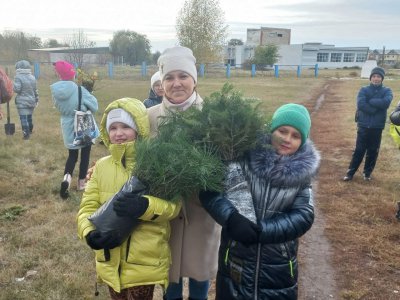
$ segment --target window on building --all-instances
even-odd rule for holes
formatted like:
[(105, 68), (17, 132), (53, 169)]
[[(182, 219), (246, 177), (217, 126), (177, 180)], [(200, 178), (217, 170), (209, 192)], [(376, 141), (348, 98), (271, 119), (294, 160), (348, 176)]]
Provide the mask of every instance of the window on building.
[(328, 53), (318, 53), (317, 56), (317, 62), (328, 62), (328, 55), (329, 57)]
[(353, 53), (344, 53), (343, 62), (354, 62), (355, 54)]
[(367, 54), (365, 53), (357, 53), (356, 60), (356, 62), (365, 62), (367, 58)]
[(283, 35), (281, 34), (277, 34), (278, 37), (283, 37)]
[(342, 60), (342, 53), (331, 53), (331, 60), (329, 61), (334, 62), (341, 62)]

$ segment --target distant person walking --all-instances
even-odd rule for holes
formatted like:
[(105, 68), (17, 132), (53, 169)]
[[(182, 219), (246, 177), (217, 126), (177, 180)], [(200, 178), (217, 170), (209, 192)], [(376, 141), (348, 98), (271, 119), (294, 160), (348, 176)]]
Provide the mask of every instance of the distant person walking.
[(161, 83), (161, 78), (160, 73), (158, 70), (151, 78), (151, 85), (148, 98), (143, 102), (146, 108), (148, 108), (161, 103), (162, 100), (164, 95), (164, 90)]
[[(69, 63), (65, 61), (57, 61), (54, 65), (55, 71), (61, 80), (50, 86), (55, 105), (61, 114), (61, 125), (64, 143), (69, 152), (64, 171), (64, 176), (60, 190), (60, 196), (64, 199), (68, 198), (69, 194), (69, 190), (75, 165), (78, 159), (79, 150), (81, 150), (79, 173), (77, 188), (78, 191), (84, 190), (86, 185), (86, 174), (88, 170), (91, 149), (91, 145), (85, 146), (73, 144), (74, 136), (74, 120), (75, 112), (78, 108), (79, 94), (78, 85), (74, 82), (75, 72), (74, 67)], [(81, 105), (81, 111), (85, 111), (89, 110), (94, 114), (98, 109), (98, 103), (95, 97), (83, 87), (81, 87), (82, 94)]]
[(344, 181), (348, 181), (352, 180), (362, 161), (365, 155), (364, 171), (363, 172), (364, 180), (371, 181), (371, 175), (375, 167), (379, 152), (381, 142), (382, 130), (384, 129), (387, 116), (387, 111), (393, 98), (392, 90), (390, 88), (383, 86), (383, 82), (385, 75), (385, 70), (379, 67), (375, 67), (371, 72), (370, 77), (370, 84), (361, 88), (357, 97), (357, 108), (355, 120), (357, 123), (357, 131), (356, 146), (347, 172), (343, 179)]
[(36, 78), (32, 75), (30, 63), (26, 60), (20, 60), (15, 64), (16, 72), (13, 88), (17, 94), (15, 100), (16, 105), (18, 112), (20, 118), (23, 135), (23, 139), (28, 140), (33, 131), (33, 118), (32, 118), (35, 107), (37, 106), (39, 101), (39, 97), (37, 87)]

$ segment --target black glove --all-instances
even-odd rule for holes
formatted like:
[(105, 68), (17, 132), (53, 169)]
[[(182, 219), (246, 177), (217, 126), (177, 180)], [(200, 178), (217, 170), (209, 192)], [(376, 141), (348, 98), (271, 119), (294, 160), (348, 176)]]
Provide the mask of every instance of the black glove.
[(242, 243), (246, 245), (254, 244), (258, 242), (259, 234), (261, 232), (261, 228), (239, 213), (234, 211), (228, 219), (226, 224), (228, 235), (234, 240)]
[(112, 249), (118, 246), (119, 246), (119, 240), (117, 236), (111, 232), (103, 233), (100, 232), (100, 231), (94, 230), (90, 232), (89, 233), (86, 237), (87, 244), (93, 249), (95, 250), (104, 249)]
[(116, 213), (120, 218), (126, 216), (134, 218), (138, 218), (143, 215), (149, 206), (149, 202), (147, 198), (140, 196), (135, 193), (125, 192), (120, 192), (116, 194), (116, 198), (113, 204), (113, 208)]

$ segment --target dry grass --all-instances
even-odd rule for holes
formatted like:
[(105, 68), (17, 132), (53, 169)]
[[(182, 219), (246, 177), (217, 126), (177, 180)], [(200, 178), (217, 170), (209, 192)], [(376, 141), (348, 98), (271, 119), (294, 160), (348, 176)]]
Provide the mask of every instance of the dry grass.
[[(325, 73), (321, 70), (319, 78), (298, 78), (286, 76), (279, 79), (271, 77), (243, 78), (231, 78), (231, 82), (247, 96), (254, 96), (263, 100), (263, 108), (268, 114), (283, 102), (294, 101), (305, 104), (312, 110), (321, 91), (328, 84), (327, 97), (313, 116), (313, 129), (312, 136), (324, 155), (319, 182), (318, 203), (326, 219), (325, 232), (334, 247), (334, 264), (337, 274), (339, 293), (343, 299), (395, 299), (393, 290), (400, 290), (399, 224), (394, 218), (400, 174), (398, 170), (400, 155), (385, 130), (381, 151), (373, 182), (366, 184), (357, 176), (353, 182), (346, 184), (340, 181), (349, 161), (355, 138), (355, 126), (353, 121), (355, 92), (367, 81), (356, 80), (330, 82), (340, 72), (347, 78), (351, 70)], [(77, 238), (75, 218), (81, 194), (73, 190), (69, 201), (62, 201), (58, 194), (67, 152), (62, 143), (59, 126), (59, 117), (50, 97), (49, 85), (55, 80), (53, 76), (46, 76), (39, 80), (40, 104), (34, 115), (35, 131), (30, 141), (23, 141), (17, 112), (12, 102), (11, 121), (16, 124), (15, 136), (6, 137), (3, 130), (0, 137), (0, 299), (93, 299), (95, 277), (93, 255), (87, 246)], [(146, 99), (148, 91), (148, 80), (117, 80), (100, 80), (96, 95), (100, 104), (100, 112), (112, 100), (127, 96)], [(204, 97), (221, 88), (225, 78), (200, 79), (199, 91)], [(95, 145), (91, 157), (93, 161), (106, 154), (106, 149), (100, 145)], [(95, 299), (109, 299), (105, 287), (100, 287), (100, 296)], [(399, 80), (386, 82), (399, 94)], [(29, 270), (38, 272), (31, 276)], [(100, 121), (101, 113), (95, 117)]]
[[(373, 182), (364, 182), (361, 175), (362, 167), (351, 182), (340, 181), (347, 169), (355, 142), (356, 128), (354, 121), (355, 102), (354, 98), (361, 82), (353, 81), (331, 81), (327, 87), (325, 100), (319, 111), (313, 115), (313, 125), (312, 136), (322, 153), (323, 158), (318, 183), (318, 204), (325, 216), (326, 222), (325, 232), (334, 249), (333, 265), (336, 270), (338, 284), (341, 288), (339, 292), (341, 299), (399, 299), (400, 283), (400, 245), (399, 222), (394, 218), (397, 208), (399, 181), (399, 151), (392, 142), (388, 134), (388, 130), (384, 131), (382, 145), (377, 165), (373, 175)], [(386, 84), (392, 87), (395, 95), (399, 93), (398, 83), (387, 81)], [(392, 108), (397, 104), (393, 101)]]

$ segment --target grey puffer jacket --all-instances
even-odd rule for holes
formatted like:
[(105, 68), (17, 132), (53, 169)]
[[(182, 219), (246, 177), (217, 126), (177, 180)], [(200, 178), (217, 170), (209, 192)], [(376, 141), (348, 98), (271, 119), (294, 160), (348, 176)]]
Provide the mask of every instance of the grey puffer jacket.
[(296, 153), (290, 156), (279, 156), (270, 145), (270, 136), (265, 136), (263, 144), (260, 148), (250, 152), (241, 163), (243, 169), (250, 188), (256, 213), (258, 225), (262, 228), (258, 243), (247, 246), (231, 239), (226, 230), (225, 225), (229, 217), (237, 209), (222, 194), (206, 200), (202, 198), (202, 204), (218, 223), (223, 226), (219, 254), (219, 260), (216, 289), (216, 300), (242, 300), (297, 299), (297, 288), (298, 266), (297, 258), (298, 238), (311, 228), (314, 218), (313, 202), (311, 186), (312, 179), (316, 176), (320, 161), (320, 155), (311, 142), (307, 141)]
[(37, 88), (36, 84), (36, 80), (31, 71), (29, 62), (24, 60), (17, 62), (16, 67), (16, 75), (14, 79), (14, 84), (13, 89), (17, 94), (15, 99), (15, 103), (17, 107), (19, 115), (27, 115), (32, 114), (34, 109), (39, 101), (39, 97)]

